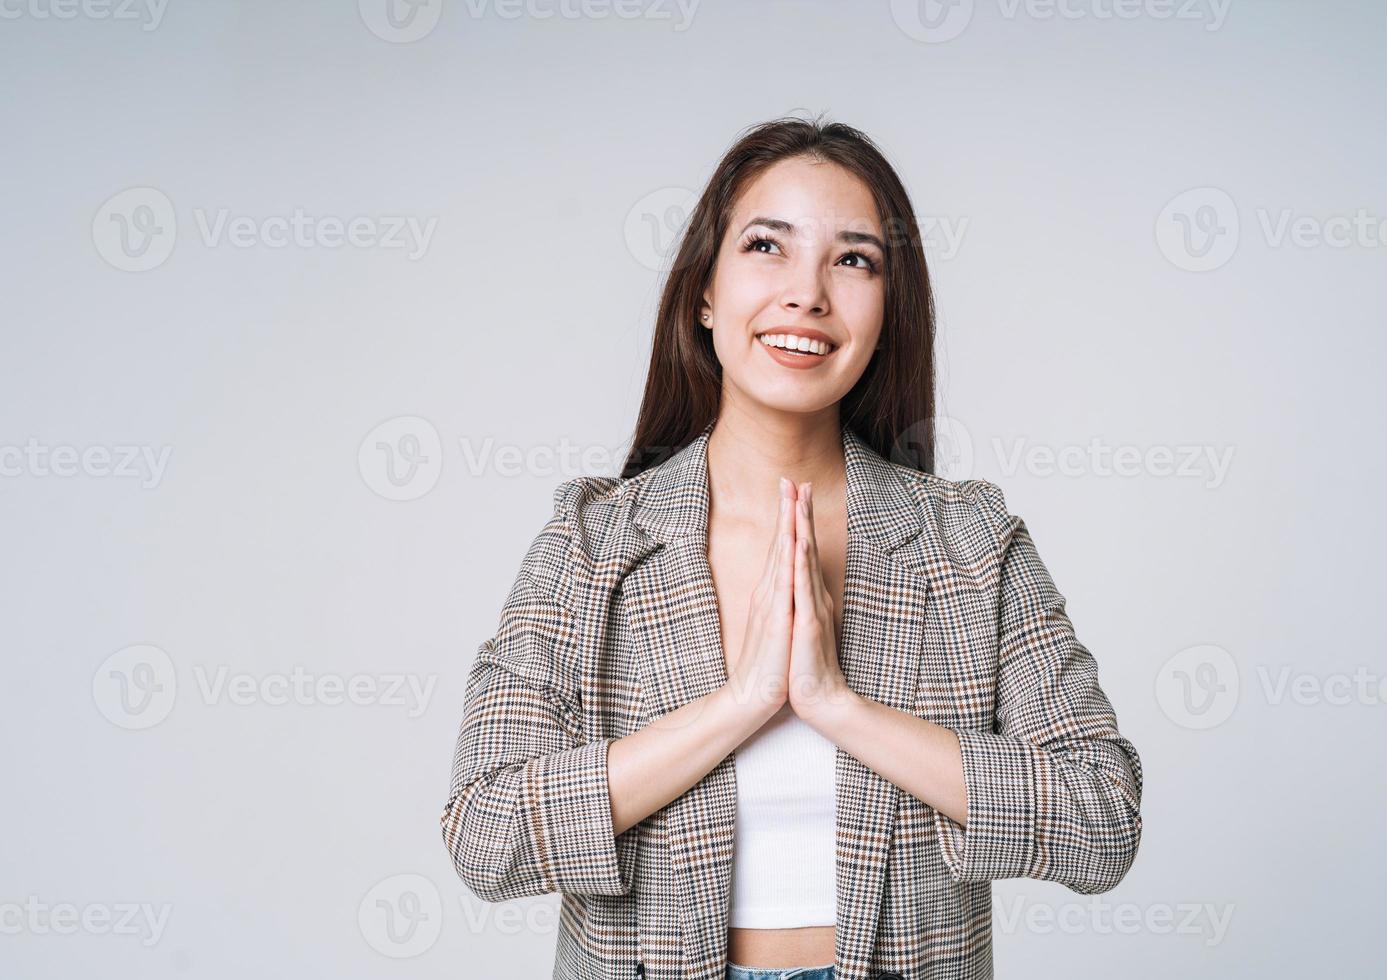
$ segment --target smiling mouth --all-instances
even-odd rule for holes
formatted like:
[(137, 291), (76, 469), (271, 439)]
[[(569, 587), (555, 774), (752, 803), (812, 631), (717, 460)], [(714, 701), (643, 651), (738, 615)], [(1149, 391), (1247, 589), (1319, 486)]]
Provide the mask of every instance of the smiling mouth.
[(768, 333), (759, 335), (757, 338), (763, 346), (791, 355), (801, 356), (807, 358), (824, 357), (832, 353), (837, 349), (837, 345), (825, 341), (813, 340), (797, 335)]

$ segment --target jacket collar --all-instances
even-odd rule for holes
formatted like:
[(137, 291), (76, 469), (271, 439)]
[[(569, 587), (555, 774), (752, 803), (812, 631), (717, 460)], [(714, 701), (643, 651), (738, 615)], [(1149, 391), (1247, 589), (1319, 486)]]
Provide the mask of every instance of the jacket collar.
[[(707, 447), (712, 422), (687, 446), (640, 477), (620, 556), (609, 555), (599, 576), (622, 590), (627, 624), (636, 643), (635, 662), (648, 723), (720, 688), (727, 680), (717, 596), (707, 556), (709, 499)], [(846, 473), (847, 545), (839, 660), (850, 687), (865, 697), (913, 714), (930, 581), (947, 565), (947, 556), (905, 477), (844, 424), (841, 428)], [(653, 816), (649, 832), (664, 832), (669, 848), (683, 957), (682, 976), (696, 980), (722, 980), (725, 974), (736, 793), (735, 750), (696, 784)], [(889, 853), (902, 793), (898, 788), (839, 747), (835, 759), (837, 863), (836, 967), (839, 980), (864, 980), (869, 977)], [(745, 602), (746, 597), (726, 596), (726, 602)], [(643, 933), (660, 926), (645, 922)]]
[[(637, 496), (633, 521), (657, 542), (668, 544), (691, 536), (700, 538), (706, 549), (710, 503), (706, 446), (717, 418), (712, 419), (691, 443), (651, 470)], [(920, 531), (917, 504), (888, 461), (881, 457), (844, 422), (840, 424), (841, 444), (845, 461), (849, 534), (867, 535), (889, 553)]]

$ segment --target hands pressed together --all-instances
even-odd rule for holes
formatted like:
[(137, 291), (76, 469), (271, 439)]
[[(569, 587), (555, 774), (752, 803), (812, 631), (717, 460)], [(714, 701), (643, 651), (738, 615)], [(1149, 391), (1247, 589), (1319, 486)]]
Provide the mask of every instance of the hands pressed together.
[(752, 593), (741, 653), (730, 680), (739, 702), (752, 706), (769, 716), (788, 700), (793, 711), (805, 719), (852, 694), (838, 660), (834, 604), (824, 580), (813, 523), (812, 486), (807, 483), (798, 485), (781, 477), (777, 526), (760, 581)]

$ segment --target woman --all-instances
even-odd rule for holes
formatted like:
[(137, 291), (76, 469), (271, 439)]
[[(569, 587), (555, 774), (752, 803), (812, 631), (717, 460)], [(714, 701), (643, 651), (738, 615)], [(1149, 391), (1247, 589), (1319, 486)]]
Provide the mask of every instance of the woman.
[(570, 479), (554, 492), (554, 512), (525, 555), (493, 637), (482, 644), (471, 670), (442, 831), (459, 876), (485, 901), (562, 892), (555, 977), (893, 980), (992, 976), (990, 881), (1013, 876), (1052, 880), (1084, 895), (1112, 889), (1128, 871), (1140, 843), (1142, 771), (1026, 528), (991, 482), (933, 476), (933, 305), (914, 214), (899, 179), (869, 139), (849, 126), (785, 119), (754, 128), (726, 154), (691, 216), (662, 298), (643, 406), (623, 476)]

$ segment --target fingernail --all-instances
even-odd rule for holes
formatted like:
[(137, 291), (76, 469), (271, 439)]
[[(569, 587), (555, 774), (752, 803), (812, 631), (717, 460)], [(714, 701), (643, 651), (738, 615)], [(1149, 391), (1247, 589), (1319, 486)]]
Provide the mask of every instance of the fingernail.
[(780, 490), (782, 494), (786, 494), (785, 493), (789, 484), (788, 479), (782, 476), (779, 483)]

